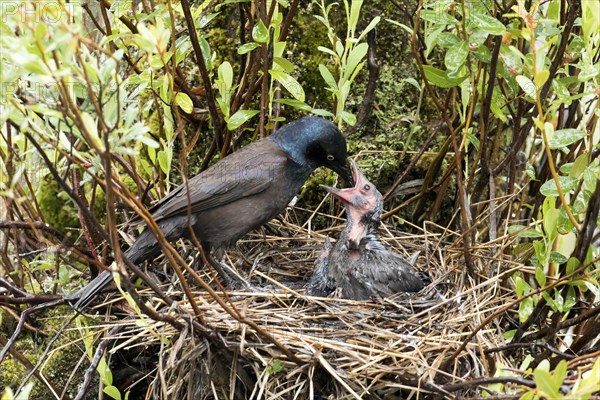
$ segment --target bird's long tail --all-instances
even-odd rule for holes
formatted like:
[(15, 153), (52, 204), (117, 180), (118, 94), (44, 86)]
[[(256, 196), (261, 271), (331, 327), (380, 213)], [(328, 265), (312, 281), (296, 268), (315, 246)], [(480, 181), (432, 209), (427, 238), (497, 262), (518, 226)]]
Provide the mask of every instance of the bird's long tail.
[(83, 309), (95, 298), (97, 294), (109, 284), (113, 279), (112, 272), (105, 270), (84, 287), (75, 293), (65, 297), (68, 302), (71, 303), (74, 309), (79, 310)]
[[(88, 306), (91, 301), (105, 288), (114, 280), (111, 271), (105, 270), (85, 286), (75, 293), (65, 297), (68, 302), (72, 305), (74, 309), (79, 310), (83, 309)], [(146, 243), (150, 240), (145, 236), (153, 236), (148, 234), (148, 231), (144, 231), (140, 237), (125, 253), (125, 257), (134, 264), (136, 265), (142, 262), (146, 259), (154, 255), (157, 251)], [(160, 251), (160, 247), (158, 247), (158, 252)]]

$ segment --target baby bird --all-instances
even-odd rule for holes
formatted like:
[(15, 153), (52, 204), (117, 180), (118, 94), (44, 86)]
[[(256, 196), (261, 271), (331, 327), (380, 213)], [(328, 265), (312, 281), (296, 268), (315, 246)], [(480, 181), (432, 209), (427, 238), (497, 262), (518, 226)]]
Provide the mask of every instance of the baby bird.
[(385, 297), (400, 292), (415, 292), (421, 290), (427, 284), (415, 268), (401, 256), (389, 250), (379, 239), (377, 232), (383, 209), (383, 197), (374, 185), (367, 180), (353, 160), (355, 186), (353, 188), (339, 189), (322, 185), (325, 189), (344, 202), (347, 218), (347, 224), (338, 241), (332, 246), (327, 239), (323, 251), (316, 263), (316, 268), (307, 285), (307, 294), (317, 296), (328, 296), (334, 292), (344, 299), (364, 300), (373, 297)]

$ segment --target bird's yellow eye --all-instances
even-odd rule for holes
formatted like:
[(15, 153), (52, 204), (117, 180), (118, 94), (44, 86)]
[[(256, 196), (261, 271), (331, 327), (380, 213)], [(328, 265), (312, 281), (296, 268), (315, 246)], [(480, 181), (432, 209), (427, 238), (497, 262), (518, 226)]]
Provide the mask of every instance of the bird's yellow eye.
[(369, 184), (365, 184), (363, 188), (364, 188), (365, 191), (369, 191), (370, 190), (370, 186)]
[(335, 157), (333, 155), (329, 154), (326, 156), (326, 157), (328, 161), (333, 161)]

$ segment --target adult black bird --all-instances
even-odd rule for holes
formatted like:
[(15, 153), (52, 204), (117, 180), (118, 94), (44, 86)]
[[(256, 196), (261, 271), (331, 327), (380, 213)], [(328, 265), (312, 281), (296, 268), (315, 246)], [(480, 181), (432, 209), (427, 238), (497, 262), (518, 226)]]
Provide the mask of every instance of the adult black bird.
[[(209, 255), (211, 249), (223, 249), (235, 243), (242, 235), (264, 224), (283, 211), (313, 171), (320, 166), (324, 166), (338, 173), (348, 184), (352, 184), (352, 176), (347, 160), (346, 141), (335, 125), (329, 121), (318, 117), (305, 117), (287, 124), (268, 137), (248, 145), (228, 156), (175, 189), (149, 210), (168, 241), (191, 237), (189, 226), (193, 227), (195, 235), (202, 244), (205, 254)], [(160, 255), (161, 249), (151, 231), (145, 230), (124, 254), (134, 265)], [(78, 299), (76, 307), (84, 305), (112, 280), (112, 273), (105, 271), (69, 299)], [(216, 262), (211, 262), (225, 279), (230, 280)], [(240, 278), (235, 271), (229, 271), (236, 276)], [(191, 211), (188, 215), (188, 204)]]
[(327, 240), (324, 249), (317, 261), (315, 270), (307, 285), (307, 293), (316, 296), (328, 296), (334, 292), (341, 297), (356, 300), (364, 300), (373, 297), (385, 297), (400, 292), (416, 292), (425, 287), (426, 283), (419, 272), (401, 256), (389, 250), (379, 239), (377, 233), (383, 209), (383, 197), (373, 184), (366, 179), (353, 160), (355, 187), (346, 189), (340, 189), (324, 186), (322, 187), (344, 202), (348, 224), (333, 247)]

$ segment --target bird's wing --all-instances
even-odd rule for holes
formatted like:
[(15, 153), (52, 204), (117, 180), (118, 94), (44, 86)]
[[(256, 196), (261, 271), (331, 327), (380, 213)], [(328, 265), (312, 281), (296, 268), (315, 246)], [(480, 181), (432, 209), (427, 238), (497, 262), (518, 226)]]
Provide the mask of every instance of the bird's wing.
[(385, 263), (380, 260), (372, 262), (360, 269), (357, 277), (366, 286), (375, 293), (379, 295), (385, 296), (401, 292), (417, 292), (425, 286), (417, 271), (401, 257), (395, 254), (390, 254), (390, 257), (386, 257)]
[(283, 174), (287, 159), (285, 153), (269, 141), (262, 141), (253, 145), (249, 145), (215, 164), (210, 168), (190, 179), (186, 184), (182, 184), (150, 209), (155, 221), (187, 213), (189, 201), (192, 214), (234, 202), (239, 199), (260, 193), (270, 188), (275, 178)]
[(329, 270), (329, 257), (333, 246), (332, 245), (328, 237), (326, 237), (323, 249), (315, 261), (315, 266), (314, 271), (306, 286), (308, 295), (315, 296), (327, 296), (333, 292), (336, 288), (336, 283)]

